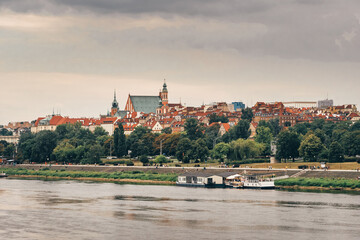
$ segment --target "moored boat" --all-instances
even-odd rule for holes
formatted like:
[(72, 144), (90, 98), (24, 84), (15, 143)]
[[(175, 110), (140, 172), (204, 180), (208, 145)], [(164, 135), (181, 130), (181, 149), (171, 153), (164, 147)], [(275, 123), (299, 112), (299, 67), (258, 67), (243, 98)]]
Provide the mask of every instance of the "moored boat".
[(246, 177), (243, 183), (243, 188), (261, 189), (274, 189), (275, 187), (274, 181), (270, 179), (260, 179), (256, 176), (246, 176)]
[(1, 173), (0, 174), (0, 178), (2, 178), (7, 177), (7, 174), (3, 172)]

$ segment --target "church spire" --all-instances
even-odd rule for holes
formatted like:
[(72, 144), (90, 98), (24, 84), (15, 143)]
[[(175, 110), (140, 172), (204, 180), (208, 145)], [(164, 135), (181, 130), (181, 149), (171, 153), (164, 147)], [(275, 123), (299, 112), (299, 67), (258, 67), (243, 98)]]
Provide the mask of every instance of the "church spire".
[(167, 88), (166, 79), (164, 79), (164, 82), (162, 92), (168, 92)]
[(114, 98), (112, 104), (112, 108), (114, 109), (118, 109), (118, 103), (116, 99), (116, 88), (114, 91)]

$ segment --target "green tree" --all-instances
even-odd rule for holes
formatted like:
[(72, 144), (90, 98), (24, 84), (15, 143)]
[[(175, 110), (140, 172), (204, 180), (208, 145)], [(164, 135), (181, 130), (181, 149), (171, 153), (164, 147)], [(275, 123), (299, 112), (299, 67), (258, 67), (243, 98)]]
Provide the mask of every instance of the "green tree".
[(209, 155), (209, 149), (207, 148), (205, 140), (200, 138), (201, 139), (196, 140), (193, 144), (193, 149), (194, 157), (197, 161), (198, 158), (202, 162), (206, 161)]
[(307, 125), (306, 127), (306, 124), (302, 123), (297, 123), (299, 124), (295, 124), (290, 130), (292, 130), (296, 132), (300, 135), (306, 135), (306, 133), (307, 133), (309, 129)]
[(13, 144), (9, 144), (4, 148), (3, 155), (8, 158), (13, 158), (13, 157), (15, 153), (15, 145)]
[(314, 132), (316, 129), (323, 129), (323, 127), (325, 124), (325, 120), (323, 119), (315, 119), (311, 124), (311, 128)]
[(279, 119), (277, 118), (273, 119), (270, 119), (268, 122), (269, 125), (273, 135), (275, 137), (281, 132), (282, 128), (279, 123)]
[(176, 158), (184, 163), (189, 163), (192, 158), (193, 154), (192, 153), (192, 144), (189, 138), (183, 138), (178, 142), (176, 150)]
[(265, 147), (264, 150), (263, 154), (266, 155), (270, 155), (271, 153), (271, 142), (273, 138), (272, 136), (271, 129), (268, 127), (257, 127), (256, 132), (255, 140), (256, 142), (264, 144)]
[(329, 162), (343, 162), (344, 160), (344, 150), (342, 146), (337, 142), (333, 142), (330, 144), (328, 156)]
[(168, 156), (175, 156), (176, 154), (176, 149), (179, 141), (180, 141), (182, 134), (178, 133), (174, 133), (172, 134), (162, 134), (156, 137), (154, 143), (155, 150), (156, 154), (159, 154), (160, 152), (160, 141), (162, 144), (162, 153)]
[(285, 130), (281, 132), (280, 132), (277, 138), (276, 145), (276, 157), (279, 159), (285, 159), (285, 163), (287, 159), (291, 159), (294, 161), (295, 158), (299, 156), (299, 152), (298, 150), (300, 145), (300, 141), (299, 134), (294, 131)]
[(144, 166), (148, 165), (149, 161), (148, 157), (145, 155), (141, 155), (139, 158), (140, 162), (142, 162), (143, 166)]
[(35, 162), (44, 162), (50, 160), (51, 160), (52, 153), (55, 148), (57, 145), (57, 134), (54, 132), (46, 130), (47, 131), (40, 131), (40, 132), (36, 134), (35, 139), (34, 145), (32, 147), (31, 159)]
[(98, 127), (95, 128), (94, 133), (95, 137), (104, 136), (106, 136), (110, 134), (103, 128), (98, 126)]
[(101, 163), (101, 161), (100, 159), (103, 154), (103, 148), (98, 144), (94, 144), (96, 145), (92, 145), (89, 150), (88, 150), (86, 154), (86, 158), (82, 161), (82, 163), (89, 164), (94, 164)]
[(359, 131), (360, 129), (360, 121), (357, 121), (351, 125), (350, 130), (351, 131)]
[(155, 162), (162, 165), (163, 164), (168, 162), (167, 158), (163, 155), (159, 155), (155, 158)]
[(115, 128), (113, 136), (114, 140), (114, 154), (117, 156), (119, 156), (119, 136), (120, 138), (119, 130), (120, 132), (119, 128)]
[[(223, 138), (225, 141), (227, 137), (228, 137), (228, 142), (232, 140), (236, 140), (240, 138), (245, 139), (246, 139), (250, 136), (251, 132), (250, 128), (250, 124), (248, 121), (244, 120), (240, 120), (234, 127), (231, 127), (229, 131), (225, 134), (224, 134)], [(229, 136), (225, 136), (228, 135), (230, 135)]]
[(163, 129), (162, 128), (161, 133), (167, 134), (171, 134), (172, 132), (172, 128), (171, 127), (167, 127)]
[(12, 136), (13, 134), (13, 133), (5, 128), (1, 128), (0, 131), (0, 136)]
[(250, 140), (239, 139), (230, 143), (230, 153), (231, 159), (236, 160), (243, 160), (259, 156), (263, 151), (264, 147), (264, 145), (260, 143)]
[(214, 113), (210, 115), (209, 118), (209, 124), (214, 123), (212, 122), (217, 122), (228, 123), (229, 121), (229, 119), (225, 116), (224, 115), (220, 116), (215, 113)]
[(241, 119), (249, 122), (250, 123), (252, 121), (253, 117), (253, 112), (251, 108), (247, 107), (244, 109), (242, 109), (242, 112)]
[(218, 159), (219, 161), (224, 162), (227, 158), (230, 152), (230, 145), (226, 143), (222, 142), (221, 142), (217, 144), (216, 144), (212, 151), (212, 156), (214, 159)]
[(322, 143), (321, 142), (320, 138), (318, 138), (315, 134), (311, 134), (311, 133), (306, 136), (305, 137), (303, 141), (301, 142), (299, 150), (301, 156), (304, 157), (304, 160), (313, 162), (318, 160), (319, 154), (320, 154), (324, 147)]
[(342, 140), (342, 145), (344, 146), (345, 152), (348, 156), (353, 156), (360, 155), (360, 130), (358, 130), (351, 132), (347, 132), (343, 135)]
[(123, 125), (121, 124), (119, 124), (118, 129), (119, 129), (119, 133), (118, 150), (118, 157), (122, 157), (126, 155), (127, 155), (127, 151), (126, 138), (124, 131)]
[(204, 128), (202, 124), (199, 124), (198, 120), (194, 118), (191, 118), (187, 119), (184, 125), (184, 129), (188, 138), (191, 140), (195, 140), (203, 137), (203, 134)]
[(205, 133), (205, 140), (207, 144), (208, 149), (213, 149), (216, 144), (216, 143), (221, 137), (219, 132), (220, 126), (219, 124), (213, 124), (213, 125), (206, 128)]
[(77, 163), (77, 159), (78, 160), (75, 147), (68, 142), (70, 141), (66, 139), (57, 145), (53, 151), (53, 153), (57, 162), (64, 163)]

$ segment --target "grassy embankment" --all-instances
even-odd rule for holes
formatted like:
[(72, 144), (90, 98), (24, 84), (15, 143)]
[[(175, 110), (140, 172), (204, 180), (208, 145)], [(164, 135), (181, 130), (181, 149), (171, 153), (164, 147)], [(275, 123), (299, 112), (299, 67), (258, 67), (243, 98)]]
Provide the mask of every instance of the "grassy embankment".
[(79, 171), (47, 170), (49, 169), (35, 170), (30, 170), (18, 168), (3, 168), (2, 171), (6, 173), (10, 176), (21, 177), (33, 177), (61, 179), (69, 179), (103, 181), (121, 182), (136, 183), (143, 183), (166, 184), (171, 184), (176, 182), (177, 176), (176, 174), (161, 174), (150, 172), (135, 171), (123, 172), (113, 172), (109, 173), (105, 172)]
[(321, 178), (287, 178), (289, 179), (285, 179), (277, 180), (275, 181), (275, 185), (278, 187), (288, 189), (319, 189), (330, 190), (334, 189), (343, 190), (353, 190), (360, 191), (360, 180), (352, 179), (343, 179)]
[[(310, 169), (310, 167), (320, 167), (320, 162), (299, 162), (277, 163), (250, 163), (252, 162), (243, 163), (239, 162), (238, 164), (242, 167), (259, 168), (269, 168), (270, 165), (273, 168), (286, 169), (284, 168), (291, 169), (300, 169), (297, 167), (305, 165)], [(206, 163), (186, 163), (188, 164), (181, 163), (176, 160), (172, 160), (175, 162), (167, 163), (165, 164), (172, 167), (178, 166), (181, 167), (219, 167), (222, 165), (217, 161), (213, 160)], [(360, 164), (354, 161), (354, 162), (329, 163), (325, 163), (330, 169), (345, 170), (353, 170), (360, 169)], [(144, 166), (141, 162), (137, 160), (121, 159), (102, 159), (102, 163), (110, 165), (116, 164), (119, 165), (126, 165), (126, 163), (130, 162), (134, 163), (134, 166)], [(228, 164), (231, 166), (233, 164)]]
[[(267, 168), (272, 165), (272, 168), (283, 168), (294, 169), (298, 169), (299, 166), (303, 166), (304, 165), (308, 166), (308, 170), (311, 167), (315, 166), (316, 168), (321, 166), (319, 162), (290, 162), (286, 163), (276, 163), (272, 164), (268, 163), (263, 163), (245, 164), (248, 166), (252, 168)], [(326, 167), (327, 165), (331, 171), (335, 169), (340, 170), (355, 170), (359, 168), (360, 168), (360, 164), (356, 162), (343, 162), (341, 163), (326, 163)]]

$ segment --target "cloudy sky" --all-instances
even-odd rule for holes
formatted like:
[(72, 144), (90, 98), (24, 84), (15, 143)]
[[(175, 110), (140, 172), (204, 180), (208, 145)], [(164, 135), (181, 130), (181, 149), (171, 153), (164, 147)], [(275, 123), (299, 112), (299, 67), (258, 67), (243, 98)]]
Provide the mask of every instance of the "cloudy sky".
[(129, 93), (136, 95), (157, 95), (165, 77), (168, 85), (170, 101), (194, 106), (215, 101), (242, 101), (249, 105), (254, 104), (258, 101), (291, 101), (304, 100), (315, 101), (329, 97), (337, 104), (354, 103), (360, 105), (360, 0), (206, 0), (100, 0), (0, 0), (0, 124), (6, 124), (11, 121), (30, 121), (55, 111), (67, 116), (77, 116), (96, 117), (110, 108), (114, 90), (116, 88), (119, 104), (123, 107)]

